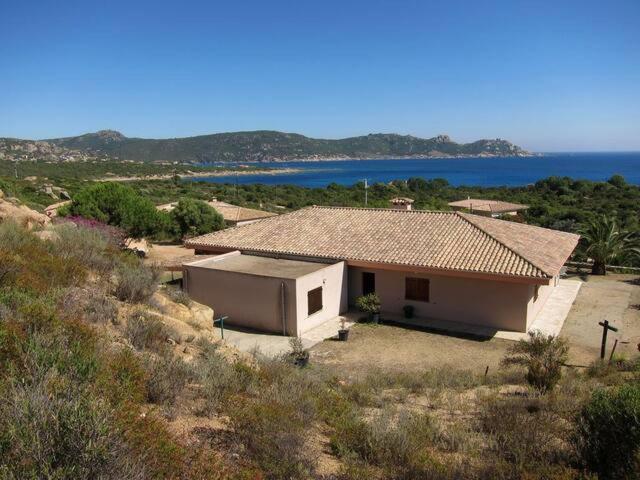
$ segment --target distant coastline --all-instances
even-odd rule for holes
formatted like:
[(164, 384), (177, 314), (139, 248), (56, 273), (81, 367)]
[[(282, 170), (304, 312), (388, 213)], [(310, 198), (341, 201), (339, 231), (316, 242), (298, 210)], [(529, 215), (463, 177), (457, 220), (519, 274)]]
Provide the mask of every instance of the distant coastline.
[(261, 169), (239, 170), (232, 170), (228, 169), (203, 172), (189, 172), (173, 174), (156, 174), (142, 175), (120, 176), (107, 176), (96, 179), (98, 181), (108, 182), (111, 181), (120, 182), (150, 180), (166, 180), (177, 176), (181, 178), (199, 178), (220, 177), (258, 175), (284, 175), (300, 173), (304, 169), (290, 168), (281, 168), (277, 169)]

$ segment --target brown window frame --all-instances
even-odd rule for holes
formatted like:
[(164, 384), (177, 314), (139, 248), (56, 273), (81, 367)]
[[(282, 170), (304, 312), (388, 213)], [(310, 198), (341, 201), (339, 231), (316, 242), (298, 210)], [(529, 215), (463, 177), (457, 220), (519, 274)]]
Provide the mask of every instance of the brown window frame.
[[(323, 287), (319, 285), (319, 287), (312, 289), (307, 292), (308, 308), (308, 317), (322, 310), (323, 308)], [(319, 293), (319, 298), (313, 297)]]
[(405, 300), (416, 301), (427, 303), (430, 303), (430, 280), (426, 278), (416, 277), (405, 277)]

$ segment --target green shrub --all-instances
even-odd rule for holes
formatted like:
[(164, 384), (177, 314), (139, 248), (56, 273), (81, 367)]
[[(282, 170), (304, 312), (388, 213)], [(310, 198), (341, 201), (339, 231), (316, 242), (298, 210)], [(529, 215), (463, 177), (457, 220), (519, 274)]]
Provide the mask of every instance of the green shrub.
[(147, 402), (170, 406), (174, 404), (177, 396), (179, 395), (186, 384), (193, 376), (192, 368), (179, 358), (170, 354), (163, 356), (155, 357), (147, 356), (145, 360), (146, 380), (146, 390)]
[(170, 214), (181, 238), (189, 236), (199, 235), (222, 229), (225, 227), (223, 216), (209, 205), (203, 201), (189, 198), (182, 198), (177, 204)]
[(314, 467), (314, 459), (309, 455), (307, 425), (294, 402), (278, 402), (265, 394), (257, 398), (238, 403), (230, 412), (230, 421), (236, 436), (242, 443), (246, 449), (249, 457), (262, 471), (267, 479), (305, 479), (310, 478)]
[(640, 466), (640, 384), (632, 383), (611, 389), (601, 389), (594, 392), (589, 402), (584, 407), (577, 418), (578, 428), (576, 443), (582, 458), (586, 467), (604, 480), (615, 479), (639, 478)]
[(114, 294), (119, 300), (132, 303), (138, 303), (146, 301), (151, 297), (157, 288), (159, 277), (159, 272), (152, 268), (146, 267), (140, 264), (124, 264), (118, 267)]
[(118, 310), (118, 306), (115, 300), (111, 297), (106, 295), (100, 290), (89, 290), (75, 287), (66, 290), (61, 300), (61, 305), (62, 314), (68, 318), (81, 318), (88, 322), (92, 323), (105, 324), (114, 322), (117, 318)]
[(141, 478), (145, 468), (133, 458), (126, 443), (114, 425), (114, 419), (110, 407), (90, 392), (70, 383), (65, 383), (64, 388), (56, 388), (56, 382), (64, 380), (53, 377), (46, 380), (29, 383), (13, 383), (0, 398), (0, 472), (4, 478), (66, 478), (83, 479), (106, 478)]
[(188, 294), (178, 287), (170, 286), (166, 286), (165, 292), (169, 299), (176, 303), (184, 305), (188, 307), (191, 306), (192, 302)]
[(362, 296), (356, 298), (356, 307), (361, 311), (365, 313), (371, 314), (380, 313), (381, 303), (379, 296), (375, 293), (371, 293), (366, 295)]
[(561, 369), (568, 357), (568, 346), (565, 340), (551, 335), (546, 335), (539, 331), (529, 332), (529, 340), (521, 340), (511, 347), (502, 362), (503, 365), (521, 365), (527, 368), (526, 378), (528, 383), (542, 392), (551, 391), (561, 378)]
[(68, 210), (69, 214), (97, 220), (115, 226), (123, 228), (130, 236), (137, 238), (158, 233), (162, 224), (162, 214), (149, 199), (143, 197), (131, 187), (114, 182), (103, 182), (94, 184), (83, 189), (75, 195), (72, 203)]
[[(568, 447), (571, 431), (571, 419), (564, 418), (557, 412), (553, 401), (540, 397), (531, 398), (519, 396), (513, 397), (491, 397), (485, 400), (479, 414), (480, 429), (489, 436), (489, 448), (497, 455), (519, 469), (545, 465), (569, 463), (573, 458), (573, 451)], [(572, 399), (562, 398), (559, 402), (573, 401)]]
[(125, 335), (131, 344), (138, 350), (150, 349), (155, 350), (161, 350), (166, 343), (167, 337), (167, 332), (162, 322), (154, 315), (141, 311), (135, 311), (129, 316), (125, 330)]

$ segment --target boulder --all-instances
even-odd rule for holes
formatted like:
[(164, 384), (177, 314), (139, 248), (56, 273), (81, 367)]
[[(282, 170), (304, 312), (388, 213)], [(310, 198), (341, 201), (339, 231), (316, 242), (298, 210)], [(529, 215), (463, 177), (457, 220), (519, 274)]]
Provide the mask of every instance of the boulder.
[(45, 227), (50, 221), (49, 217), (14, 201), (9, 201), (9, 199), (0, 199), (0, 222), (11, 220), (22, 226), (31, 229), (37, 227)]

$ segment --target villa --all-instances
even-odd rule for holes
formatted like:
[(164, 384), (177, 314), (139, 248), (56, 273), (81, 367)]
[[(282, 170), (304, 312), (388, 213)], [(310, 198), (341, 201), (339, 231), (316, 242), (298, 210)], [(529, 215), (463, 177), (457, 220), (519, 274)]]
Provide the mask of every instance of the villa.
[(579, 237), (573, 234), (461, 212), (331, 207), (310, 207), (235, 228), (219, 231), (188, 240), (184, 245), (201, 254), (217, 255), (183, 265), (184, 288), (194, 300), (212, 306), (219, 314), (229, 316), (228, 322), (272, 332), (298, 335), (348, 310), (358, 296), (376, 292), (381, 300), (383, 314), (400, 316), (405, 305), (413, 306), (417, 318), (446, 320), (519, 332), (527, 331), (558, 282), (561, 269), (576, 247)]
[(515, 216), (521, 211), (523, 211), (529, 208), (527, 205), (520, 204), (496, 200), (478, 199), (469, 198), (468, 199), (447, 203), (453, 210), (460, 211), (464, 211), (480, 215), (490, 216), (496, 218), (505, 215)]

